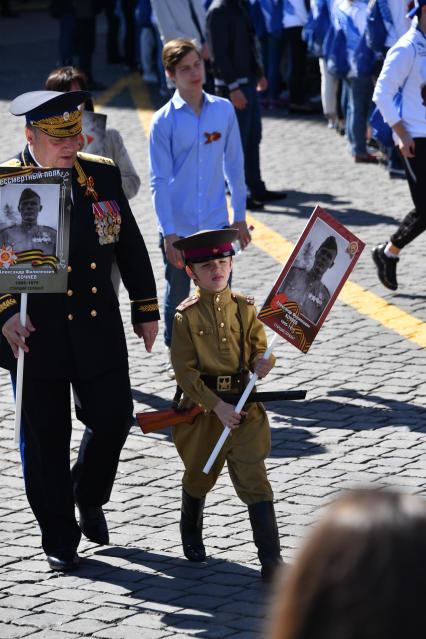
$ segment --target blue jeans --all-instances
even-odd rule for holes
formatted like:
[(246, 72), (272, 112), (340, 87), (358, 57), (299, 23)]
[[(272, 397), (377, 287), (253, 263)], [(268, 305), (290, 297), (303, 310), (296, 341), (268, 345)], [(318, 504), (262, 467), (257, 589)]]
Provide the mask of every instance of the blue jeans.
[(262, 51), (262, 56), (268, 82), (268, 88), (266, 93), (269, 100), (276, 100), (279, 96), (281, 86), (280, 65), (282, 55), (283, 43), (283, 35), (282, 32), (275, 34), (269, 33), (262, 37), (261, 41)]
[(186, 273), (185, 269), (179, 269), (170, 264), (166, 258), (164, 248), (164, 238), (160, 234), (160, 247), (162, 252), (165, 269), (165, 274), (166, 284), (164, 302), (164, 340), (167, 347), (171, 347), (173, 321), (177, 306), (187, 297), (189, 296), (191, 280)]
[(241, 87), (248, 102), (244, 109), (236, 109), (236, 114), (239, 126), (244, 155), (245, 173), (246, 185), (252, 197), (260, 196), (265, 190), (265, 185), (261, 178), (259, 149), (261, 140), (261, 117), (259, 99), (255, 80)]
[(372, 108), (373, 82), (370, 76), (365, 77), (347, 78), (345, 81), (348, 91), (348, 100), (346, 118), (346, 128), (348, 137), (353, 155), (362, 155), (367, 153), (366, 144), (366, 132), (368, 120)]

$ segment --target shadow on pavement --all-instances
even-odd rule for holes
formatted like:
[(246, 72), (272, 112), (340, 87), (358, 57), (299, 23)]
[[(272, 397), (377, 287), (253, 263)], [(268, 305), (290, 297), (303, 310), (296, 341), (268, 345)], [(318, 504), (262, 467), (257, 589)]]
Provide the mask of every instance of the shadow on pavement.
[[(342, 223), (354, 226), (373, 226), (379, 224), (397, 224), (398, 220), (394, 217), (363, 210), (344, 207), (350, 202), (328, 193), (312, 193), (299, 191), (287, 190), (287, 198), (274, 204), (268, 203), (262, 211), (256, 211), (256, 215), (269, 214), (285, 214), (293, 216), (300, 219), (308, 219), (312, 213), (313, 207), (316, 203), (323, 207), (333, 206), (332, 214), (338, 218)], [(309, 204), (303, 206), (304, 201)]]
[[(202, 564), (194, 564), (182, 559), (134, 548), (110, 547), (95, 552), (96, 558), (83, 558), (79, 571), (73, 574), (74, 577), (127, 588), (126, 599), (132, 598), (136, 603), (127, 605), (125, 609), (143, 614), (150, 613), (159, 614), (161, 623), (182, 633), (191, 629), (191, 636), (210, 638), (229, 636), (230, 625), (236, 632), (259, 632), (270, 592), (260, 581), (260, 572), (237, 563), (211, 559)], [(116, 567), (101, 560), (102, 557), (124, 558), (129, 564)], [(161, 605), (182, 609), (166, 613), (161, 612)]]
[[(307, 452), (298, 451), (298, 454), (314, 454), (315, 441), (310, 443), (308, 438), (314, 438), (313, 434), (306, 431), (306, 427), (313, 426), (321, 428), (341, 428), (353, 430), (372, 430), (377, 428), (395, 426), (407, 426), (411, 431), (426, 432), (426, 425), (424, 418), (424, 408), (418, 405), (396, 399), (392, 399), (376, 394), (364, 394), (352, 389), (333, 390), (327, 393), (329, 398), (325, 399), (308, 401), (303, 404), (289, 403), (285, 407), (281, 404), (271, 405), (270, 410), (276, 414), (270, 421), (275, 427), (273, 437), (275, 445), (284, 445), (290, 442), (306, 442)], [(332, 400), (332, 396), (342, 398), (347, 398), (347, 402)], [(286, 428), (280, 428), (279, 424), (285, 424)], [(281, 456), (281, 450), (278, 455), (273, 452), (273, 456)]]

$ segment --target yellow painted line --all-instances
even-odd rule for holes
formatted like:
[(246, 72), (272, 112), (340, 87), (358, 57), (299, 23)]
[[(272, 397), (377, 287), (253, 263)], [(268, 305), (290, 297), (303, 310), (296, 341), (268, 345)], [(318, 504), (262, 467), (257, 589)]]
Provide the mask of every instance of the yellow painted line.
[(123, 91), (129, 87), (131, 80), (131, 76), (134, 74), (127, 74), (121, 78), (114, 83), (111, 87), (102, 93), (96, 98), (95, 103), (95, 110), (98, 110), (110, 102), (118, 95)]
[[(385, 328), (390, 329), (420, 346), (426, 349), (426, 323), (425, 323), (355, 283), (347, 281), (339, 295), (339, 300), (353, 307), (361, 314), (382, 324)], [(252, 238), (253, 244), (268, 254), (283, 265), (293, 249), (292, 243), (253, 216), (248, 213), (246, 222), (255, 226)]]
[[(371, 319), (375, 320), (386, 328), (394, 331), (398, 334), (420, 346), (426, 349), (426, 324), (375, 294), (348, 280), (339, 295), (339, 299), (355, 309), (361, 314)], [(114, 97), (128, 87), (137, 110), (138, 116), (146, 136), (149, 137), (150, 123), (154, 113), (146, 86), (136, 72), (124, 77), (119, 80), (97, 100), (97, 105), (103, 106)], [(272, 257), (282, 265), (289, 256), (293, 248), (293, 244), (261, 221), (248, 213), (246, 222), (253, 225), (255, 229), (252, 240), (254, 245)]]

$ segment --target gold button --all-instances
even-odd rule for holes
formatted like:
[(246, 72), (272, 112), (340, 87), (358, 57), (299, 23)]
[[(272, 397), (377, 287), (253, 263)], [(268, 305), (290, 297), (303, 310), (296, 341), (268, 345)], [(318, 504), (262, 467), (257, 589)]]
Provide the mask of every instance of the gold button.
[(202, 330), (200, 330), (199, 333), (200, 336), (204, 335), (204, 331)]
[(67, 270), (67, 272), (71, 272), (72, 270), (72, 269), (71, 265), (68, 265)]
[(92, 287), (91, 291), (94, 295), (95, 294), (97, 293), (97, 289), (96, 287)]
[(96, 269), (96, 265), (97, 266), (95, 262), (93, 262), (90, 264), (90, 268), (93, 270)]
[(74, 319), (74, 316), (72, 314), (68, 314), (67, 318), (69, 319), (67, 320), (71, 320), (70, 321)]
[(222, 328), (225, 326), (224, 322), (221, 322), (220, 325), (221, 329)]
[(220, 312), (221, 311), (221, 307), (217, 307), (217, 310)]
[(220, 300), (220, 298), (219, 294), (216, 298), (216, 299), (217, 304)]
[(69, 297), (73, 295), (73, 290), (69, 289), (67, 292), (67, 294)]
[(226, 336), (225, 338), (224, 336), (222, 339), (222, 342), (226, 342), (227, 340)]
[(97, 311), (93, 309), (94, 310), (91, 310), (90, 314), (92, 317), (96, 317), (97, 315)]

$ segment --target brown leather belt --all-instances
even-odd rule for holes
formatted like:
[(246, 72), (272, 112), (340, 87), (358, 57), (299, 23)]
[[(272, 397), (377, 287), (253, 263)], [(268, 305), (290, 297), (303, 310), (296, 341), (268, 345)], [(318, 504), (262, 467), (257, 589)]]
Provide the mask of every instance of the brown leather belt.
[(231, 375), (217, 375), (219, 376), (203, 374), (200, 376), (202, 381), (206, 384), (207, 387), (214, 391), (227, 392), (236, 389), (243, 391), (249, 380), (249, 372), (242, 372), (242, 373)]

